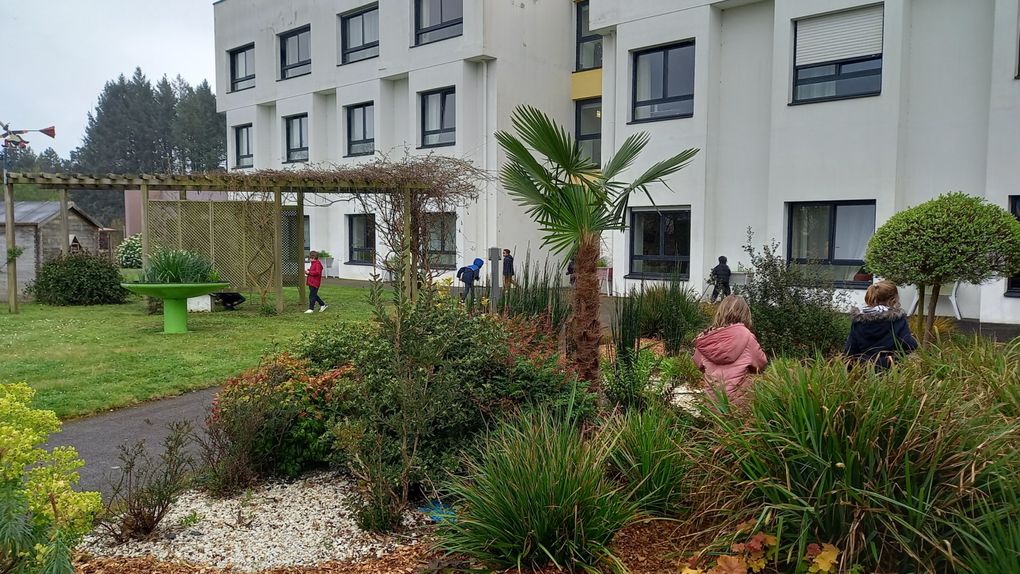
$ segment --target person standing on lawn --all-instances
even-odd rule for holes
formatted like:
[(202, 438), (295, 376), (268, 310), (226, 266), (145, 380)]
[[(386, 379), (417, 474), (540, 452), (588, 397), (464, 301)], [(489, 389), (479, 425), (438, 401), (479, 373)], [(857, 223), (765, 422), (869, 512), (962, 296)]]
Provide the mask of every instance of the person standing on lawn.
[(504, 288), (508, 288), (513, 284), (515, 275), (514, 266), (514, 259), (509, 249), (503, 249), (503, 267), (502, 271)]
[(899, 298), (897, 286), (890, 281), (880, 281), (869, 286), (865, 294), (865, 307), (861, 309), (854, 308), (851, 312), (851, 329), (845, 347), (845, 354), (858, 362), (869, 362), (882, 370), (891, 367), (897, 355), (905, 355), (918, 348), (918, 343), (911, 333), (904, 310), (899, 306)]
[(323, 267), (320, 261), (318, 252), (314, 250), (309, 252), (310, 266), (306, 273), (306, 284), (309, 289), (309, 308), (304, 313), (314, 313), (316, 302), (320, 305), (319, 311), (322, 312), (328, 308), (327, 304), (319, 297), (318, 292), (321, 285), (321, 281), (323, 272)]
[(718, 306), (712, 326), (697, 337), (693, 342), (695, 349), (694, 362), (705, 375), (706, 392), (712, 400), (719, 391), (724, 391), (730, 403), (736, 406), (746, 403), (750, 394), (753, 374), (762, 372), (768, 360), (751, 329), (752, 325), (750, 309), (743, 297), (731, 295), (724, 298)]

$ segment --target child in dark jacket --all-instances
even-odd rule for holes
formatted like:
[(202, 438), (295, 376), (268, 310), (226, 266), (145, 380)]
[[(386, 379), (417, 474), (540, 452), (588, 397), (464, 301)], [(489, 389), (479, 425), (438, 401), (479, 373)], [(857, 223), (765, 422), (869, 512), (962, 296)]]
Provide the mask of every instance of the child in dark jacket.
[(870, 286), (865, 295), (866, 306), (862, 309), (853, 309), (851, 315), (852, 322), (851, 329), (845, 348), (845, 353), (856, 360), (870, 362), (880, 369), (887, 369), (892, 365), (897, 354), (904, 354), (912, 352), (919, 346), (910, 331), (905, 312), (899, 306), (899, 297), (896, 285), (889, 281), (881, 281)]

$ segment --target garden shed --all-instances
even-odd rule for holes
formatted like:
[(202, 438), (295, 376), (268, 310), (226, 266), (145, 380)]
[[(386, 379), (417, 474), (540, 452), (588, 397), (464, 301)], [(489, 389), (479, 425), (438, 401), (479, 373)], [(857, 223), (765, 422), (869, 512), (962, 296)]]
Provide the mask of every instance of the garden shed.
[[(71, 252), (80, 251), (97, 253), (100, 246), (101, 225), (87, 213), (70, 203), (68, 207), (67, 228), (65, 232), (60, 216), (62, 204), (58, 201), (14, 201), (15, 245), (23, 251), (17, 258), (17, 286), (19, 293), (34, 280), (37, 271), (43, 262), (61, 253), (65, 242)], [(0, 219), (0, 253), (7, 253), (6, 223)], [(7, 266), (5, 258), (0, 264), (0, 281), (6, 281)], [(6, 300), (7, 293), (3, 292), (0, 300)], [(0, 211), (6, 207), (4, 202), (0, 202)]]

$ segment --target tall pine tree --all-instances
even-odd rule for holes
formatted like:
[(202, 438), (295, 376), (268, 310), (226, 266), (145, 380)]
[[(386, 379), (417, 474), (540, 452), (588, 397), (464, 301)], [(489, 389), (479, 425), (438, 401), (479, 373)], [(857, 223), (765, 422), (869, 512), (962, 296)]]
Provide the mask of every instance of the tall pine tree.
[(185, 168), (189, 171), (209, 171), (223, 168), (226, 158), (226, 145), (225, 136), (226, 128), (224, 115), (217, 112), (215, 97), (207, 81), (203, 80), (195, 89), (189, 88), (180, 94), (174, 126), (175, 140), (185, 162)]

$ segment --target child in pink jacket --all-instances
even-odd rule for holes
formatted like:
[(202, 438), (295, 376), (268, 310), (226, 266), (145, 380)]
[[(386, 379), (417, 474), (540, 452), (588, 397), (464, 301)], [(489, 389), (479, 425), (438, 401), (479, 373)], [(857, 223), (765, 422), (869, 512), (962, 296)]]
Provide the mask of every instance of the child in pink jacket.
[(733, 405), (740, 405), (748, 401), (751, 382), (750, 375), (761, 372), (767, 362), (767, 358), (750, 329), (752, 325), (749, 306), (741, 296), (731, 295), (724, 298), (717, 309), (712, 327), (699, 335), (694, 342), (695, 351), (694, 360), (699, 369), (705, 373), (706, 391), (713, 397), (717, 389), (723, 389)]

